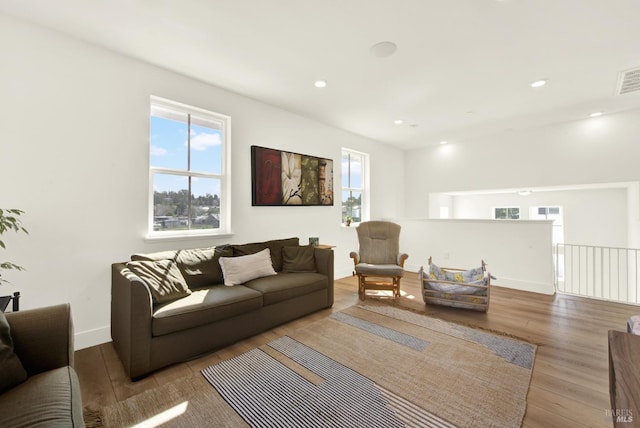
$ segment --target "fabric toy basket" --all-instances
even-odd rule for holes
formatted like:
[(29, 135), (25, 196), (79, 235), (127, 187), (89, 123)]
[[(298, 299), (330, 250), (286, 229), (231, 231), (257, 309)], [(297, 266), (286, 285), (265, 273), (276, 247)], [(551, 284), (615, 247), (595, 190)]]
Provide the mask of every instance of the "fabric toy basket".
[(422, 266), (419, 271), (419, 280), (422, 287), (422, 293), (425, 304), (434, 304), (487, 312), (489, 307), (490, 299), (490, 282), (492, 277), (486, 269), (486, 264), (482, 259), (480, 267), (467, 270), (455, 268), (441, 268), (432, 263), (432, 258), (429, 256), (427, 272)]

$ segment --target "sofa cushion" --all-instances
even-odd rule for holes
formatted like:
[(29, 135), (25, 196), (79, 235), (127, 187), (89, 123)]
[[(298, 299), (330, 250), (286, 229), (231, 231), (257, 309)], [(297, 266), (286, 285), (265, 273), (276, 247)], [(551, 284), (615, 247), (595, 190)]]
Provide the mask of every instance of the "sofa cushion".
[(263, 303), (265, 306), (314, 292), (318, 290), (327, 289), (328, 285), (328, 276), (317, 273), (279, 273), (275, 276), (264, 277), (250, 281), (244, 284), (245, 286), (258, 291), (263, 294)]
[(11, 337), (10, 326), (4, 314), (0, 309), (0, 394), (22, 382), (27, 378), (27, 374), (19, 358), (14, 352), (13, 338)]
[(80, 385), (75, 371), (69, 366), (65, 366), (29, 377), (26, 381), (0, 396), (0, 425), (4, 427), (24, 426), (29, 427), (33, 426), (54, 427), (79, 427), (84, 426)]
[(182, 250), (178, 250), (176, 260), (185, 280), (190, 288), (198, 288), (223, 283), (223, 275), (219, 261), (220, 257), (229, 257), (233, 255), (232, 247), (224, 246), (216, 246), (218, 247), (201, 248)]
[(196, 290), (186, 297), (157, 307), (154, 312), (152, 322), (152, 336), (159, 336), (215, 322), (222, 319), (228, 318), (254, 310), (259, 309), (263, 303), (263, 297), (258, 291), (242, 286), (227, 287), (223, 285), (216, 285), (206, 289)]
[(158, 260), (156, 261), (133, 261), (126, 264), (128, 268), (148, 285), (152, 298), (155, 303), (161, 303), (174, 300), (185, 296), (191, 293), (175, 261), (171, 260)]
[(233, 255), (233, 251), (231, 247), (227, 245), (221, 245), (209, 247), (177, 250), (165, 251), (145, 254), (137, 253), (131, 256), (131, 261), (144, 261), (175, 260), (187, 284), (190, 289), (205, 287), (223, 282), (223, 277), (219, 262), (219, 257), (229, 257)]
[(263, 250), (269, 248), (274, 269), (276, 272), (280, 272), (283, 266), (282, 255), (282, 248), (286, 246), (299, 246), (299, 238), (293, 238), (274, 240), (258, 243), (254, 243), (238, 245), (230, 245), (233, 249), (233, 256), (239, 256), (253, 254)]
[(315, 259), (314, 255), (316, 249), (312, 246), (288, 246), (282, 248), (283, 264), (282, 272), (316, 272)]
[(380, 264), (360, 263), (355, 266), (355, 272), (359, 274), (369, 275), (390, 276), (403, 276), (404, 270), (401, 266), (394, 264)]
[(224, 285), (229, 286), (239, 285), (253, 279), (276, 274), (271, 261), (270, 250), (267, 248), (257, 253), (244, 256), (230, 257), (220, 257), (219, 262), (223, 273)]
[(157, 252), (151, 253), (136, 253), (131, 255), (131, 261), (147, 261), (170, 260), (175, 260), (177, 255), (178, 250), (168, 250), (166, 251)]

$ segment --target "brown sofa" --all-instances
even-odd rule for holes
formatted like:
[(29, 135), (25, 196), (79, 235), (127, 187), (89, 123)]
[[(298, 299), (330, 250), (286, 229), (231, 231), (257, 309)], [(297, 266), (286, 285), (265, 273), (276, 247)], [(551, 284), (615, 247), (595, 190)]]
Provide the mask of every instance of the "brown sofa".
[[(259, 333), (294, 319), (331, 306), (333, 301), (334, 262), (332, 250), (299, 246), (298, 237), (257, 243), (171, 251), (149, 254), (133, 254), (132, 262), (112, 264), (111, 333), (114, 345), (128, 376), (134, 379), (171, 364), (187, 360)], [(275, 274), (250, 280), (240, 285), (225, 286), (219, 261), (220, 257), (240, 257), (262, 253), (268, 248)], [(177, 299), (167, 298), (162, 283), (155, 290), (149, 277), (142, 280), (138, 263), (155, 264), (171, 272), (172, 285), (176, 276), (174, 265), (178, 268), (188, 287), (187, 294), (182, 289)], [(304, 258), (297, 255), (307, 254), (306, 266), (295, 266)]]
[(73, 330), (69, 304), (6, 313), (15, 354), (26, 372), (26, 379), (0, 395), (0, 426), (5, 427), (37, 426), (56, 427), (84, 427), (80, 386), (76, 373), (72, 367), (74, 354), (73, 339)]

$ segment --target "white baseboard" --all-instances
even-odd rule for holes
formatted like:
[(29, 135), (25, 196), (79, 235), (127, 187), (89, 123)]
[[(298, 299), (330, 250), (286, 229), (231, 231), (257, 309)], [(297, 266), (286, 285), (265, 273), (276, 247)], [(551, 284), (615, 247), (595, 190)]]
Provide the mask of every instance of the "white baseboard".
[(95, 329), (81, 332), (76, 332), (74, 336), (74, 346), (76, 351), (82, 349), (97, 345), (104, 343), (110, 342), (111, 340), (110, 326), (106, 326), (99, 328)]
[(334, 271), (334, 280), (349, 277), (353, 276), (352, 275), (353, 267), (348, 267), (350, 268), (339, 269)]
[(555, 288), (554, 284), (550, 283), (535, 282), (517, 279), (501, 277), (494, 285), (494, 281), (492, 281), (492, 285), (524, 291), (549, 295), (555, 294)]

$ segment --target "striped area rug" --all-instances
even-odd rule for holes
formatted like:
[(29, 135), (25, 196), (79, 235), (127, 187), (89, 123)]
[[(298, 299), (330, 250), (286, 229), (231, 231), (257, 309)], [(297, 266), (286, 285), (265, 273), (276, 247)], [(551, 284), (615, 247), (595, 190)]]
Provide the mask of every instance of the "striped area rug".
[(351, 307), (246, 353), (204, 369), (202, 374), (221, 396), (250, 427), (451, 427), (456, 426), (509, 427), (520, 426), (526, 409), (526, 400), (536, 348), (528, 343), (457, 325), (393, 307), (380, 305)]

